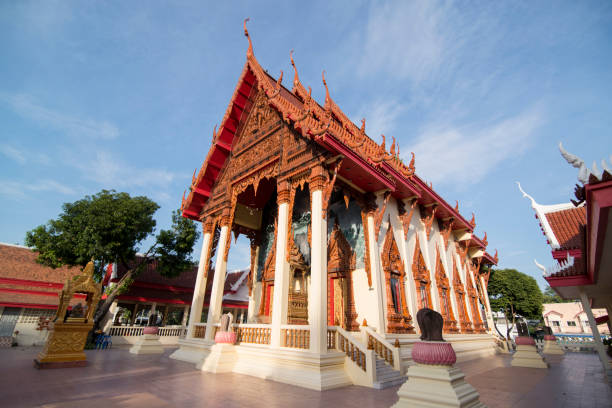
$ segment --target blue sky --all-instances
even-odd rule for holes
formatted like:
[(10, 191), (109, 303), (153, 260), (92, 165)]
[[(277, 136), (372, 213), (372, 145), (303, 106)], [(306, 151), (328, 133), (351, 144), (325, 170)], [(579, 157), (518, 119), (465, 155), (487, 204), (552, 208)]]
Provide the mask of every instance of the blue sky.
[[(516, 180), (542, 204), (566, 202), (572, 197), (577, 172), (562, 160), (557, 148), (558, 141), (589, 164), (612, 155), (612, 3), (607, 1), (507, 2), (278, 2), (134, 2), (4, 1), (0, 7), (0, 242), (23, 243), (25, 232), (59, 214), (62, 204), (108, 188), (150, 197), (162, 206), (156, 215), (159, 227), (166, 227), (194, 171), (205, 159), (214, 125), (220, 123), (244, 63), (247, 44), (242, 31), (242, 19), (250, 17), (249, 27), (258, 61), (275, 76), (283, 69), (287, 86), (293, 78), (288, 54), (292, 48), (303, 84), (312, 86), (315, 98), (324, 101), (321, 71), (325, 70), (332, 97), (355, 122), (365, 116), (368, 134), (378, 141), (381, 133), (398, 138), (404, 156), (415, 150), (417, 173), (429, 181), (449, 203), (460, 202), (460, 210), (469, 218), (475, 211), (479, 236), (487, 230), (491, 253), (498, 247), (501, 267), (512, 267), (532, 275), (545, 284), (532, 259), (549, 266), (553, 260), (529, 204), (516, 189)], [(230, 252), (229, 268), (245, 267), (249, 245), (241, 238)]]

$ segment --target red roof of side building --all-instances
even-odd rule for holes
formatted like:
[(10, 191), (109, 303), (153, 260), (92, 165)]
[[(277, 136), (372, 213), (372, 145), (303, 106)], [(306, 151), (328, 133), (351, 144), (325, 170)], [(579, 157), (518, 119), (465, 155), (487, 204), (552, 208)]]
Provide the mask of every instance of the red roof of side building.
[(80, 273), (80, 268), (74, 267), (63, 267), (55, 269), (38, 264), (36, 260), (38, 253), (26, 247), (15, 245), (0, 243), (0, 306), (39, 308), (56, 308), (59, 302), (59, 293), (63, 287), (66, 280)]
[(548, 213), (545, 215), (554, 235), (559, 243), (560, 249), (571, 249), (582, 248), (584, 245), (584, 228), (586, 224), (586, 207), (582, 206)]
[[(167, 278), (159, 274), (156, 269), (158, 264), (157, 260), (152, 260), (136, 278), (126, 293), (119, 296), (119, 300), (125, 300), (174, 304), (181, 305), (190, 305), (192, 300), (198, 270), (197, 266), (183, 272), (178, 277), (172, 278)], [(236, 292), (240, 286), (246, 284), (246, 279), (241, 279), (244, 275), (248, 273), (248, 269), (237, 273), (230, 271), (227, 273), (224, 288), (224, 294)], [(214, 275), (214, 272), (208, 274), (204, 304), (208, 304)], [(117, 276), (110, 281), (117, 282), (127, 272), (126, 268), (122, 266), (118, 266)], [(244, 303), (248, 303), (248, 298), (240, 303), (232, 299), (231, 304)]]

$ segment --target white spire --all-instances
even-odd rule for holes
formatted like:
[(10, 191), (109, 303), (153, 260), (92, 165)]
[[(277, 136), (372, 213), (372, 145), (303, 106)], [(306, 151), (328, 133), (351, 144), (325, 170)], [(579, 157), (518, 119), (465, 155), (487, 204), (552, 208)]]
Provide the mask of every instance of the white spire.
[(534, 262), (537, 267), (542, 270), (542, 275), (545, 276), (546, 276), (546, 267), (538, 263), (536, 259), (534, 259)]

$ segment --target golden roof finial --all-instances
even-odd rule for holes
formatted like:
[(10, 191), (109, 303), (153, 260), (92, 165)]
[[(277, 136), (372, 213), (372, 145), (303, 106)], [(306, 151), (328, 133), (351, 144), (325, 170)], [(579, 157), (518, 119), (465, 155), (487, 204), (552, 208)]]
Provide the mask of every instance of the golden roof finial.
[(322, 79), (326, 92), (326, 97), (325, 102), (326, 108), (329, 108), (331, 104), (331, 99), (328, 87), (326, 82), (325, 75), (325, 70), (323, 70), (322, 73)]
[(380, 146), (383, 150), (384, 151), (386, 151), (385, 140), (385, 135), (383, 134), (381, 134), (382, 138), (382, 142)]
[(362, 118), (361, 121), (361, 126), (360, 131), (365, 134), (366, 123), (366, 119), (364, 118)]
[(458, 212), (459, 210), (459, 204), (458, 200), (456, 200), (456, 204), (454, 208), (454, 210)]
[(409, 167), (410, 170), (413, 171), (415, 170), (415, 156), (414, 152), (411, 152), (412, 157), (408, 167)]
[(295, 88), (299, 83), (300, 83), (298, 73), (296, 66), (294, 62), (293, 55), (293, 50), (291, 50), (290, 53), (290, 58), (291, 64), (294, 70), (294, 80), (293, 82)]
[(246, 24), (250, 19), (251, 18), (246, 18), (244, 21), (243, 25), (244, 27), (244, 33), (246, 37), (247, 37), (249, 42), (249, 46), (247, 52), (247, 57), (251, 56), (252, 57), (254, 55), (253, 50), (252, 42), (246, 26)]
[(395, 154), (395, 150), (396, 140), (392, 135), (392, 144), (390, 150), (390, 154), (394, 156)]

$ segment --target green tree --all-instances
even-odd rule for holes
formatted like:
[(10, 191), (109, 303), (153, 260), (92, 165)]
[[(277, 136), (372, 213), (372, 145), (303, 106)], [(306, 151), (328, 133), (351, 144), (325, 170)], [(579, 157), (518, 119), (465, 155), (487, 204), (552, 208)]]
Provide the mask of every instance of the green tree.
[(159, 261), (157, 269), (162, 276), (172, 277), (176, 276), (193, 265), (190, 258), (199, 233), (194, 222), (182, 217), (178, 209), (172, 216), (172, 227), (168, 230), (161, 230), (150, 247), (145, 251), (143, 257), (136, 256), (143, 241), (151, 236), (155, 231), (156, 222), (153, 216), (160, 206), (145, 196), (131, 197), (128, 193), (103, 190), (96, 194), (71, 203), (65, 203), (59, 217), (26, 233), (25, 245), (39, 252), (37, 262), (55, 268), (65, 265), (83, 267), (93, 258), (96, 262), (96, 268), (99, 273), (104, 265), (116, 262), (128, 270), (118, 283), (106, 291), (107, 298), (99, 304), (94, 317), (94, 331), (99, 328), (100, 323), (115, 299), (127, 290), (135, 278), (153, 258)]
[(543, 303), (569, 303), (575, 301), (572, 299), (564, 299), (559, 296), (549, 285), (545, 290), (543, 294)]
[(506, 338), (508, 339), (518, 317), (537, 320), (541, 319), (543, 296), (539, 288), (535, 279), (514, 269), (493, 269), (488, 282), (488, 291), (491, 308), (491, 310), (504, 313), (507, 323), (512, 322), (512, 325), (507, 324)]

